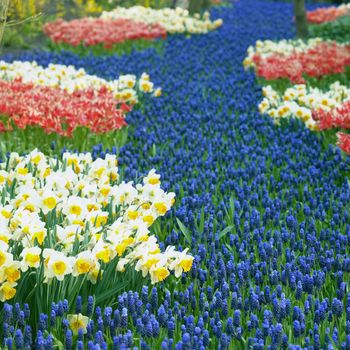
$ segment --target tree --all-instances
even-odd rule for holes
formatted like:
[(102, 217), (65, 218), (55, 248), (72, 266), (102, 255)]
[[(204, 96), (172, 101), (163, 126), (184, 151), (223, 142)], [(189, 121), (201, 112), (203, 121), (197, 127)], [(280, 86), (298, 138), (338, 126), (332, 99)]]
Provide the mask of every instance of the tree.
[(0, 0), (0, 43), (1, 43), (7, 20), (7, 14), (10, 0)]
[(308, 32), (307, 19), (305, 5), (305, 0), (294, 0), (294, 7), (296, 26), (297, 34), (298, 38), (305, 38), (308, 36)]

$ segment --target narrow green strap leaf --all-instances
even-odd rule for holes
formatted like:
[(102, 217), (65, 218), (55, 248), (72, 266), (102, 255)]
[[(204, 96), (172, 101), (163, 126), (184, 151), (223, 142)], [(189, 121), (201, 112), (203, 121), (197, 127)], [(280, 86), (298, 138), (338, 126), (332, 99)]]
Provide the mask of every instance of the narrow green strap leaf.
[(185, 237), (188, 242), (191, 243), (192, 239), (191, 241), (191, 235), (189, 230), (177, 217), (176, 220), (178, 224), (181, 231)]
[(219, 239), (223, 238), (226, 234), (230, 232), (235, 227), (231, 225), (222, 230), (219, 234)]

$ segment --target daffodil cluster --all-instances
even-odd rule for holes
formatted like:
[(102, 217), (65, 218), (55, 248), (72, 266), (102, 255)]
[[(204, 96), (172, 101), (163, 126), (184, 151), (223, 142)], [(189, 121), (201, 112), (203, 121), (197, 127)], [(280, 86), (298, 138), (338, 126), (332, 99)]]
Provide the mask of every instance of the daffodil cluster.
[(319, 110), (329, 111), (333, 108), (339, 107), (346, 101), (350, 100), (350, 89), (342, 85), (338, 81), (330, 85), (329, 89), (325, 92), (317, 88), (315, 88), (302, 84), (286, 89), (283, 95), (281, 95), (270, 86), (263, 87), (263, 92), (264, 98), (259, 105), (259, 112), (262, 114), (267, 114), (274, 119), (274, 122), (278, 124), (282, 118), (297, 118), (301, 120), (305, 123), (306, 127), (312, 130), (317, 130), (318, 128), (317, 122), (312, 117), (312, 111)]
[(149, 24), (158, 24), (165, 28), (168, 33), (183, 33), (198, 34), (207, 33), (220, 27), (223, 22), (221, 18), (211, 22), (209, 12), (205, 12), (202, 17), (198, 14), (191, 16), (188, 10), (178, 7), (176, 9), (164, 8), (159, 10), (141, 6), (134, 6), (129, 8), (119, 7), (111, 11), (102, 13), (101, 18), (106, 19), (128, 19), (138, 21)]
[(255, 46), (249, 46), (247, 50), (247, 55), (243, 62), (244, 68), (255, 68), (255, 58), (258, 57), (262, 59), (265, 59), (273, 55), (289, 56), (294, 53), (299, 53), (306, 52), (311, 49), (315, 47), (322, 42), (324, 42), (324, 40), (320, 38), (312, 38), (306, 41), (299, 39), (295, 40), (291, 39), (284, 39), (279, 41), (265, 40), (257, 40)]
[(108, 155), (103, 159), (92, 160), (91, 154), (73, 154), (65, 153), (61, 161), (48, 157), (35, 150), (23, 158), (14, 152), (10, 155), (7, 162), (0, 165), (0, 191), (1, 195), (0, 218), (0, 301), (11, 299), (15, 294), (16, 283), (27, 270), (43, 269), (43, 283), (49, 283), (53, 278), (62, 282), (67, 275), (75, 277), (83, 275), (94, 284), (102, 275), (106, 266), (118, 258), (117, 271), (124, 271), (127, 264), (134, 263), (136, 271), (142, 271), (143, 276), (150, 275), (153, 284), (163, 280), (173, 271), (178, 278), (183, 271), (188, 272), (192, 265), (193, 257), (187, 254), (186, 250), (179, 252), (172, 247), (168, 247), (165, 252), (161, 252), (156, 237), (150, 234), (149, 228), (157, 218), (166, 214), (174, 203), (175, 193), (165, 193), (160, 186), (160, 176), (153, 169), (143, 179), (143, 183), (135, 185), (131, 182), (120, 182), (116, 156)]
[(71, 65), (69, 66), (49, 63), (48, 67), (39, 66), (35, 61), (30, 62), (26, 61), (15, 61), (11, 63), (0, 61), (0, 79), (8, 81), (15, 81), (19, 79), (24, 83), (30, 83), (39, 86), (44, 86), (61, 89), (68, 93), (72, 93), (79, 90), (97, 90), (106, 89), (111, 92), (116, 100), (133, 104), (138, 103), (138, 92), (151, 93), (157, 97), (161, 95), (161, 88), (154, 88), (154, 85), (147, 73), (143, 73), (139, 79), (134, 75), (121, 75), (117, 80), (108, 81), (94, 75), (90, 75), (82, 68), (78, 69)]

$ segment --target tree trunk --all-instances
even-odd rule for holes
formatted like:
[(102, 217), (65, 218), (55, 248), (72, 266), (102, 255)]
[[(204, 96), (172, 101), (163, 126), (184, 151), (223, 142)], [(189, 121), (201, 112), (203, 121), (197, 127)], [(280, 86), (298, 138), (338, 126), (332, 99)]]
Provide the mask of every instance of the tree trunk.
[(0, 44), (2, 40), (2, 39), (6, 24), (7, 17), (7, 13), (9, 5), (10, 0), (0, 0)]
[(308, 30), (306, 13), (305, 4), (305, 0), (294, 0), (294, 8), (296, 25), (297, 35), (298, 38), (306, 38), (308, 35)]

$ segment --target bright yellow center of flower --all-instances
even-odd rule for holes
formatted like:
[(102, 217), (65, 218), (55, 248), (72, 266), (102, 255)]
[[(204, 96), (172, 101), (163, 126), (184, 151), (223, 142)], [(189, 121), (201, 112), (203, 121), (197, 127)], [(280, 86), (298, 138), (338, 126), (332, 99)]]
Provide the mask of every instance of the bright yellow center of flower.
[(187, 272), (191, 269), (193, 261), (193, 259), (184, 259), (180, 262), (180, 265), (183, 269), (186, 273)]
[(157, 247), (152, 251), (149, 251), (149, 254), (156, 254), (160, 253), (160, 249), (161, 248)]
[(155, 263), (159, 262), (159, 259), (155, 258), (150, 258), (152, 259), (147, 260), (145, 264), (143, 265), (148, 269), (150, 269), (151, 266), (157, 264)]
[(36, 238), (38, 242), (41, 246), (42, 245), (44, 240), (45, 234), (45, 232), (43, 231), (39, 231), (35, 233), (34, 232), (33, 238), (33, 242)]
[(50, 168), (46, 168), (43, 174), (44, 179), (45, 178), (49, 175), (51, 174), (51, 169)]
[(132, 220), (135, 220), (138, 216), (138, 212), (136, 211), (128, 211), (128, 218)]
[(0, 251), (0, 266), (2, 266), (6, 261), (6, 257), (5, 253), (4, 253)]
[(101, 251), (96, 254), (96, 257), (101, 260), (105, 263), (108, 263), (110, 259), (110, 251), (107, 249), (105, 249)]
[(167, 208), (165, 204), (161, 202), (157, 202), (159, 203), (155, 203), (155, 207), (160, 214), (165, 214), (167, 212)]
[(78, 160), (76, 159), (68, 159), (67, 164), (69, 166), (73, 165), (76, 166), (78, 165)]
[(95, 171), (96, 176), (99, 178), (100, 178), (105, 171), (106, 169), (103, 167), (100, 168), (96, 170)]
[(9, 241), (9, 237), (8, 237), (5, 235), (0, 235), (0, 241), (2, 241), (6, 243), (10, 242)]
[(80, 206), (76, 205), (71, 205), (70, 208), (70, 214), (76, 215), (79, 216), (81, 214), (82, 210), (82, 208)]
[(125, 252), (125, 251), (127, 247), (127, 245), (123, 243), (119, 243), (121, 244), (116, 245), (116, 248), (115, 249), (119, 257), (120, 256)]
[(159, 178), (150, 178), (148, 182), (149, 182), (149, 184), (155, 185), (160, 183), (160, 182)]
[(30, 197), (29, 194), (23, 194), (22, 197), (23, 200), (26, 200)]
[(28, 169), (26, 168), (18, 168), (18, 174), (23, 175), (27, 175), (28, 173)]
[(110, 188), (106, 187), (102, 188), (101, 187), (100, 192), (101, 194), (106, 197), (109, 193), (110, 192)]
[(92, 220), (94, 224), (96, 227), (100, 227), (106, 224), (107, 222), (107, 216), (98, 216)]
[(149, 224), (150, 226), (154, 221), (154, 219), (152, 215), (145, 215), (147, 216), (143, 216), (143, 221)]
[(146, 83), (141, 84), (141, 87), (144, 92), (150, 92), (151, 88), (150, 84), (148, 82)]
[(158, 97), (160, 97), (162, 94), (162, 90), (161, 89), (157, 89), (155, 92), (155, 96)]
[(77, 331), (84, 328), (84, 325), (82, 321), (78, 319), (77, 319), (72, 322), (71, 322), (70, 326), (72, 330), (76, 332)]
[(74, 167), (74, 172), (77, 174), (79, 174), (81, 170), (81, 168), (77, 165), (75, 166)]
[(90, 275), (93, 281), (95, 281), (92, 283), (96, 283), (97, 279), (99, 276), (100, 273), (100, 280), (103, 274), (103, 271), (99, 270), (100, 269), (95, 269), (95, 271), (94, 269)]
[(31, 158), (31, 161), (35, 164), (37, 165), (40, 161), (41, 160), (41, 156), (39, 154)]
[(85, 227), (85, 223), (81, 220), (73, 220), (72, 223), (80, 226), (83, 228)]
[(131, 98), (132, 96), (132, 94), (130, 92), (126, 91), (127, 92), (123, 92), (122, 97), (123, 99), (127, 100)]
[(13, 282), (17, 281), (20, 277), (20, 271), (13, 267), (8, 267), (7, 269), (6, 267), (4, 272), (5, 272), (7, 279), (9, 282)]
[(35, 210), (35, 206), (32, 204), (27, 204), (24, 209), (29, 210), (27, 211), (34, 212)]
[(119, 244), (116, 247), (116, 251), (118, 255), (119, 256), (120, 256), (125, 252), (126, 248), (134, 242), (134, 239), (132, 237), (128, 237), (130, 238), (125, 239)]
[(166, 268), (162, 267), (154, 271), (154, 272), (157, 277), (159, 281), (163, 281), (167, 276), (168, 278), (169, 272)]
[(40, 256), (32, 253), (27, 253), (25, 259), (28, 265), (32, 267), (33, 267), (39, 262), (40, 258)]
[(53, 270), (56, 275), (60, 275), (64, 274), (64, 271), (65, 273), (67, 267), (65, 263), (66, 262), (61, 261), (57, 261), (53, 263)]
[(98, 206), (95, 204), (89, 204), (88, 203), (87, 208), (89, 212), (98, 210)]
[(7, 300), (11, 299), (15, 296), (16, 292), (16, 290), (8, 285), (4, 285), (1, 289), (1, 291), (3, 295), (5, 300)]
[(144, 242), (148, 241), (149, 237), (147, 234), (145, 235), (140, 237), (139, 240), (143, 242)]
[(110, 176), (111, 181), (113, 181), (117, 180), (118, 176), (118, 174), (114, 172), (112, 172), (111, 171)]
[(49, 209), (51, 210), (56, 206), (57, 202), (55, 198), (53, 197), (48, 197), (43, 200), (43, 204)]
[(12, 217), (12, 213), (11, 212), (4, 209), (2, 209), (1, 213), (3, 217), (7, 218), (8, 219)]
[(79, 274), (87, 273), (91, 270), (92, 266), (87, 260), (80, 258), (78, 260), (77, 258), (76, 264), (77, 270)]

